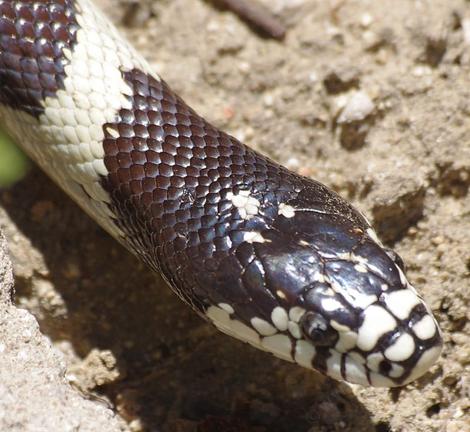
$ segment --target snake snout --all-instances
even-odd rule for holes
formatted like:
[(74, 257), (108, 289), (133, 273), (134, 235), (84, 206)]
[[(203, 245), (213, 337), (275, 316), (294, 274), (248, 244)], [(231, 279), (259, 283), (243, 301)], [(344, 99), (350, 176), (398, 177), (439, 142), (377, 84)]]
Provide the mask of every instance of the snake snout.
[(416, 291), (408, 282), (404, 273), (404, 266), (399, 256), (368, 238), (363, 239), (348, 252), (338, 251), (325, 259), (322, 273), (304, 295), (304, 304), (306, 311), (300, 323), (304, 337), (315, 347), (316, 353), (313, 359), (313, 367), (334, 378), (358, 384), (385, 387), (404, 385), (425, 373), (438, 358), (442, 347), (442, 342), (440, 330), (430, 310)]
[(363, 323), (358, 333), (357, 346), (364, 356), (372, 385), (389, 387), (403, 385), (423, 375), (435, 362), (438, 358), (442, 349), (442, 337), (438, 325), (431, 312), (424, 302), (409, 283), (407, 288), (392, 291), (384, 294), (378, 304), (372, 305), (363, 312)]

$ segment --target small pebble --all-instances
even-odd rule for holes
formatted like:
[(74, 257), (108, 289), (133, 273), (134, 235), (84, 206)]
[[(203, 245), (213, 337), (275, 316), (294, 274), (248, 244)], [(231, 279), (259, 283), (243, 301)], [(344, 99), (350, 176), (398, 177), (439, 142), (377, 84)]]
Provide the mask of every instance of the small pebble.
[(361, 26), (365, 28), (369, 27), (372, 23), (373, 21), (373, 17), (368, 13), (364, 13), (361, 18)]
[(350, 97), (338, 119), (338, 123), (349, 123), (363, 120), (371, 114), (375, 110), (375, 105), (367, 94), (361, 91), (356, 92)]
[(466, 18), (464, 19), (463, 19), (461, 24), (463, 33), (464, 42), (466, 45), (470, 45), (470, 19)]

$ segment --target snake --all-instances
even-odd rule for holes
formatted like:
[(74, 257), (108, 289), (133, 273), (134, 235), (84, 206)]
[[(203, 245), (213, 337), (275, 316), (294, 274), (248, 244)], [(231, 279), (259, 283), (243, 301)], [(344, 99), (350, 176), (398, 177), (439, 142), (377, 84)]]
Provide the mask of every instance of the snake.
[(319, 182), (296, 173), (257, 152), (205, 120), (183, 101), (90, 0), (0, 0), (0, 120), (6, 130), (25, 151), (91, 218), (166, 281), (173, 291), (202, 317), (224, 333), (285, 360), (342, 381), (365, 386), (386, 387), (402, 386), (422, 376), (439, 358), (442, 348), (442, 333), (431, 310), (406, 277), (403, 261), (397, 253), (382, 244), (368, 219), (343, 198)]

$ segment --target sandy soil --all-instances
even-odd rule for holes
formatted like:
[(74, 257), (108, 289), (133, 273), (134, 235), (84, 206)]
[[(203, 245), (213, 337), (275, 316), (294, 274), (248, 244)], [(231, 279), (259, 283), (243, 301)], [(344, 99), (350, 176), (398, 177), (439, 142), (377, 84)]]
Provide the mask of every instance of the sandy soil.
[(38, 319), (41, 329), (66, 356), (68, 381), (82, 391), (110, 401), (132, 431), (258, 431), (288, 432), (353, 431), (433, 431), (462, 432), (470, 430), (470, 5), (465, 0), (346, 0), (342, 1), (264, 0), (288, 26), (287, 39), (281, 43), (261, 38), (231, 14), (201, 0), (168, 0), (141, 2), (131, 18), (128, 4), (105, 0), (99, 3), (176, 91), (206, 118), (292, 169), (322, 181), (355, 203), (370, 219), (384, 240), (401, 254), (407, 264), (409, 277), (429, 302), (444, 330), (445, 348), (439, 363), (415, 383), (396, 390), (364, 388), (342, 384), (276, 359), (216, 332), (176, 299), (167, 287), (88, 219), (72, 202), (37, 169), (9, 191), (0, 193), (0, 225), (8, 238), (15, 271), (17, 304), (30, 310)]

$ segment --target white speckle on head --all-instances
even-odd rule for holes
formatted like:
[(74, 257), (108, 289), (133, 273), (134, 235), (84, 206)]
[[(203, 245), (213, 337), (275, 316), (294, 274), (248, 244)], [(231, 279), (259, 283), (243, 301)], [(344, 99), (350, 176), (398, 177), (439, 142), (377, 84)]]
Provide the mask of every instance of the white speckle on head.
[(386, 349), (384, 353), (386, 358), (392, 361), (402, 361), (408, 359), (413, 353), (415, 349), (415, 345), (413, 337), (406, 333), (402, 333), (398, 338), (393, 344)]
[(357, 344), (360, 349), (367, 351), (372, 349), (376, 344), (380, 337), (393, 330), (396, 328), (397, 324), (396, 320), (383, 307), (376, 305), (371, 305), (363, 312), (364, 316), (364, 320), (358, 332), (358, 339)]
[(351, 382), (358, 384), (365, 385), (369, 385), (367, 378), (367, 373), (365, 368), (362, 363), (355, 362), (350, 356), (347, 356), (345, 363), (345, 369), (346, 379)]
[(326, 281), (325, 275), (321, 272), (320, 271), (316, 271), (313, 276), (313, 280), (321, 283), (325, 283)]
[(442, 349), (441, 345), (435, 346), (429, 349), (422, 354), (419, 360), (413, 369), (410, 375), (403, 384), (410, 382), (424, 374), (436, 361), (439, 357)]
[(434, 319), (429, 315), (425, 315), (422, 319), (413, 325), (412, 329), (415, 334), (418, 338), (422, 340), (426, 340), (432, 338), (436, 333), (437, 329), (437, 325)]
[(286, 218), (291, 218), (295, 216), (295, 211), (294, 207), (284, 204), (286, 203), (281, 203), (278, 208), (278, 214), (283, 216)]
[(278, 357), (292, 362), (293, 360), (291, 355), (292, 343), (289, 337), (281, 334), (276, 335), (264, 337), (261, 341), (263, 347), (271, 352)]
[(290, 320), (294, 321), (294, 322), (298, 323), (303, 315), (304, 315), (306, 311), (304, 308), (297, 306), (293, 306), (289, 311), (289, 316)]
[(321, 301), (322, 307), (324, 310), (329, 312), (343, 308), (343, 306), (336, 298), (332, 297), (326, 297)]
[(384, 295), (385, 303), (390, 312), (398, 318), (402, 320), (407, 319), (409, 316), (411, 311), (414, 307), (422, 302), (416, 294), (412, 291), (408, 289), (404, 289), (400, 290), (394, 291)]
[(276, 294), (279, 298), (284, 299), (286, 299), (286, 296), (284, 292), (280, 290), (276, 290)]
[(300, 340), (296, 342), (295, 351), (295, 361), (300, 365), (307, 368), (312, 368), (312, 362), (316, 352), (314, 346), (308, 342), (304, 340)]
[(376, 272), (380, 275), (381, 271), (379, 268), (369, 261), (367, 257), (360, 256), (353, 253), (349, 253), (350, 257), (349, 260), (352, 262), (356, 263), (355, 268), (358, 272), (365, 273), (370, 272), (368, 271)]
[(367, 273), (368, 271), (368, 270), (364, 265), (359, 263), (360, 264), (355, 264), (354, 267), (355, 270), (361, 273)]
[(288, 326), (288, 315), (286, 311), (283, 307), (278, 306), (273, 309), (273, 310), (271, 314), (271, 319), (274, 324), (280, 331), (284, 331), (287, 330)]
[(255, 317), (251, 319), (251, 323), (255, 330), (263, 336), (270, 336), (275, 334), (279, 331), (278, 330), (265, 320), (257, 317)]
[(288, 323), (288, 327), (289, 331), (294, 338), (299, 339), (302, 337), (302, 333), (298, 324), (292, 321), (289, 321)]
[(226, 303), (220, 303), (217, 305), (228, 313), (231, 314), (235, 313), (234, 312), (234, 310), (232, 306)]
[(348, 261), (354, 261), (352, 257), (354, 255), (349, 252), (341, 252), (337, 254), (337, 258), (341, 260)]
[(365, 266), (370, 264), (368, 258), (356, 254), (352, 252), (350, 254), (349, 252), (350, 261), (360, 264), (364, 265)]
[(241, 218), (247, 220), (258, 214), (259, 208), (261, 204), (259, 200), (251, 196), (251, 192), (248, 190), (242, 190), (236, 195), (230, 192), (227, 195), (227, 199), (231, 200), (232, 204), (237, 208)]
[(304, 240), (301, 240), (297, 243), (301, 246), (310, 246), (310, 242), (309, 244), (308, 242)]
[(257, 243), (269, 243), (272, 241), (269, 239), (264, 238), (260, 232), (254, 231), (248, 231), (243, 233), (243, 240), (246, 242), (251, 244), (256, 242)]
[(331, 286), (334, 291), (338, 293), (342, 296), (353, 306), (357, 308), (363, 309), (367, 308), (378, 300), (377, 296), (373, 294), (367, 294), (354, 290), (346, 289), (334, 279), (330, 279)]
[(381, 286), (382, 291), (387, 291), (389, 287), (388, 284), (382, 283)]

